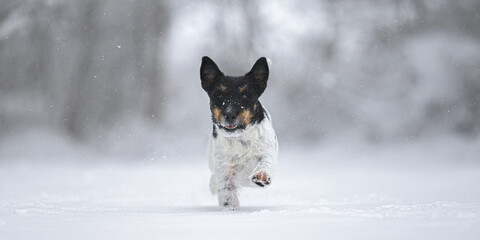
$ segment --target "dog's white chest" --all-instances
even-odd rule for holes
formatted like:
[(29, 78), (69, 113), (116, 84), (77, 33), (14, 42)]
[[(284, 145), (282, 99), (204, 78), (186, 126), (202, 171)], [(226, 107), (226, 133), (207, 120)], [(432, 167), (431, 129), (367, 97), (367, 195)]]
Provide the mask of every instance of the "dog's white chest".
[(246, 164), (246, 162), (251, 160), (260, 153), (259, 147), (260, 145), (260, 137), (257, 129), (251, 129), (249, 132), (240, 137), (226, 137), (220, 136), (216, 138), (215, 145), (215, 155), (218, 161), (222, 161), (229, 164), (240, 165)]
[(219, 134), (216, 138), (211, 137), (210, 141), (209, 158), (211, 167), (214, 165), (236, 165), (238, 166), (255, 164), (264, 157), (276, 159), (278, 148), (277, 139), (270, 120), (266, 117), (261, 123), (251, 126), (251, 128), (245, 130), (242, 135), (233, 137), (222, 135)]

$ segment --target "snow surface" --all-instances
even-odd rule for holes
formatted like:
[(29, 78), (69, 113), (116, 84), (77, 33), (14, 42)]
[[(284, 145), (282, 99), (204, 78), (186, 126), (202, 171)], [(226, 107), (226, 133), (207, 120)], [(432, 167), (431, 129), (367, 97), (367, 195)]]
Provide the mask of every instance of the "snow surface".
[(269, 189), (243, 189), (240, 197), (241, 209), (235, 212), (223, 212), (217, 206), (216, 197), (210, 195), (208, 188), (209, 173), (206, 159), (203, 155), (155, 160), (121, 161), (106, 159), (98, 155), (87, 161), (65, 161), (61, 158), (54, 161), (0, 161), (0, 239), (241, 239), (258, 238), (283, 239), (480, 239), (480, 166), (478, 162), (478, 149), (464, 143), (448, 144), (412, 144), (385, 147), (347, 146), (327, 145), (322, 149), (301, 149), (280, 151), (279, 173)]

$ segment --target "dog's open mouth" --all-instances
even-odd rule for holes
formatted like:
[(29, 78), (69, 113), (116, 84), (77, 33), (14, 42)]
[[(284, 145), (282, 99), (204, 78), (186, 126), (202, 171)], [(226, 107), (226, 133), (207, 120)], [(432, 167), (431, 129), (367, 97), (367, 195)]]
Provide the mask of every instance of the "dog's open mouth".
[(240, 125), (234, 124), (219, 124), (219, 126), (223, 129), (228, 132), (233, 132), (239, 129), (240, 127)]
[(228, 132), (232, 132), (236, 130), (237, 130), (238, 126), (239, 125), (234, 124), (230, 124), (228, 125), (222, 125), (220, 126)]
[(238, 127), (237, 126), (236, 124), (231, 124), (233, 125), (225, 125), (224, 127), (227, 129), (232, 130)]

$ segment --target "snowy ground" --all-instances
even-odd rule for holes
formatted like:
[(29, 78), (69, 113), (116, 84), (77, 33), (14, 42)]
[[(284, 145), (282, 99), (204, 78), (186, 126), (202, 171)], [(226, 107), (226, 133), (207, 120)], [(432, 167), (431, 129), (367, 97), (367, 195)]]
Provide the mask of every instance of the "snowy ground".
[(244, 189), (241, 195), (241, 210), (236, 212), (221, 212), (217, 206), (216, 198), (210, 195), (208, 188), (209, 174), (204, 156), (169, 158), (162, 161), (117, 161), (113, 159), (104, 160), (99, 157), (84, 161), (64, 162), (60, 160), (41, 162), (0, 160), (0, 239), (221, 239), (246, 239), (251, 238), (294, 239), (480, 239), (480, 150), (472, 143), (457, 142), (453, 144), (436, 142), (430, 144), (381, 147), (355, 147), (328, 145), (323, 149), (286, 151), (281, 152), (279, 172), (271, 187), (267, 189)]

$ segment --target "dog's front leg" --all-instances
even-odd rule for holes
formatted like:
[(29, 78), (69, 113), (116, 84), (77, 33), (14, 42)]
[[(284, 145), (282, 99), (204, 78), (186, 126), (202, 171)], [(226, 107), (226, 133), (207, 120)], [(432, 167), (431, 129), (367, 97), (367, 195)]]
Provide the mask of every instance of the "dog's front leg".
[(250, 178), (254, 184), (259, 185), (257, 186), (264, 187), (270, 185), (271, 183), (274, 172), (274, 169), (276, 162), (274, 158), (264, 157), (265, 156), (261, 157), (257, 157), (258, 161), (257, 165), (252, 174)]
[(224, 166), (216, 168), (216, 172), (218, 195), (219, 205), (225, 210), (233, 211), (239, 209), (238, 189), (235, 181), (235, 177), (236, 173), (234, 167)]

